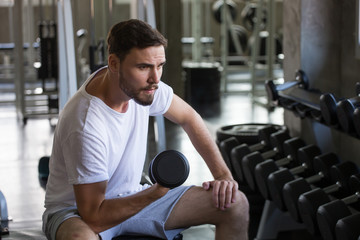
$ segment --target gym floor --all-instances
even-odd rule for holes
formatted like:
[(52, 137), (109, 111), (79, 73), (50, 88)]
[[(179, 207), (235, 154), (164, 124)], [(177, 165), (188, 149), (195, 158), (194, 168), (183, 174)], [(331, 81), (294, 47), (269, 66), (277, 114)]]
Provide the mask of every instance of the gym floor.
[[(51, 154), (53, 133), (54, 129), (48, 119), (29, 119), (24, 127), (22, 119), (18, 119), (15, 107), (11, 105), (0, 106), (0, 131), (2, 136), (0, 140), (0, 189), (6, 197), (9, 215), (13, 220), (9, 222), (10, 234), (3, 239), (40, 239), (36, 236), (41, 230), (41, 217), (44, 210), (43, 205), (45, 193), (38, 180), (38, 162), (40, 157)], [(213, 110), (210, 106), (199, 110), (203, 116), (206, 123), (215, 140), (216, 131), (220, 126), (245, 123), (266, 123), (283, 124), (283, 109), (277, 108), (270, 112), (264, 107), (257, 104), (253, 104), (250, 97), (246, 94), (229, 94), (221, 96), (220, 106), (217, 106), (216, 114), (212, 114)], [(179, 150), (190, 160), (190, 175), (185, 184), (201, 185), (203, 181), (212, 179), (211, 174), (183, 131), (177, 126), (166, 121), (167, 148)], [(185, 240), (196, 239), (214, 239), (214, 227), (209, 225), (191, 228), (183, 233)]]

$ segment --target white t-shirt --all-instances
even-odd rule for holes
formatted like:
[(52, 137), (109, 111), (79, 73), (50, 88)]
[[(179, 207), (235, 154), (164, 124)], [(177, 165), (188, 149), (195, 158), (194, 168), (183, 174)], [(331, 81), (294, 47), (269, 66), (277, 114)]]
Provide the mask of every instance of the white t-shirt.
[(86, 86), (97, 72), (88, 79), (68, 102), (61, 113), (55, 130), (53, 146), (50, 162), (50, 174), (46, 188), (45, 206), (46, 210), (44, 216), (61, 209), (76, 205), (73, 189), (73, 184), (83, 184), (104, 181), (108, 181), (105, 198), (108, 199), (137, 192), (144, 188), (140, 183), (146, 154), (149, 116), (154, 116), (164, 114), (170, 106), (173, 96), (173, 89), (161, 81), (155, 94), (153, 103), (149, 106), (143, 106), (130, 99), (128, 110), (124, 113), (120, 113), (112, 109), (98, 98), (88, 94), (85, 89)]

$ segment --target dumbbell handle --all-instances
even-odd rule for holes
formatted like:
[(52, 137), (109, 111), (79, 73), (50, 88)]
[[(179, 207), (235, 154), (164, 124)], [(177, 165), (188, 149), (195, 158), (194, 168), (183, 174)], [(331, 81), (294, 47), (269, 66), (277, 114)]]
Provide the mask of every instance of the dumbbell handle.
[(355, 192), (355, 193), (349, 196), (342, 199), (340, 200), (342, 201), (347, 205), (357, 202), (360, 198), (360, 192)]
[(261, 155), (263, 158), (264, 159), (268, 159), (274, 157), (278, 152), (279, 154), (279, 151), (276, 147), (271, 150), (261, 153)]
[[(322, 172), (318, 172), (318, 173), (305, 179), (308, 183), (311, 183), (316, 182), (320, 180), (324, 177), (324, 174)], [(288, 170), (295, 175), (301, 173), (308, 168), (307, 164), (305, 163), (304, 163), (301, 165)], [(276, 165), (280, 167), (286, 165), (292, 161), (292, 159), (290, 155), (288, 157), (280, 159), (276, 161), (275, 160)]]
[[(342, 185), (338, 180), (337, 182), (322, 189), (325, 194), (330, 194), (336, 192), (342, 187), (343, 187)], [(351, 197), (353, 196), (348, 196)]]
[(287, 155), (286, 157), (276, 160), (275, 162), (278, 167), (284, 166), (288, 164), (292, 161), (293, 161), (293, 159), (291, 155)]
[(307, 169), (310, 167), (305, 163), (303, 163), (299, 166), (295, 167), (291, 169), (288, 170), (294, 175), (301, 173), (302, 173)]
[(268, 145), (265, 140), (261, 140), (261, 141), (252, 145), (248, 146), (248, 149), (251, 151), (249, 152), (259, 151), (261, 150)]
[[(291, 143), (298, 149), (305, 146), (305, 143), (300, 139), (296, 137), (285, 141), (283, 145), (288, 144), (286, 149), (285, 145), (284, 148), (283, 146), (285, 154), (289, 152), (295, 151), (294, 150), (291, 144)], [(286, 165), (295, 160), (296, 160), (296, 156), (294, 156), (291, 154), (286, 154), (288, 155), (283, 158), (275, 160), (275, 164), (279, 167)], [(290, 149), (292, 150), (289, 150)]]
[(251, 152), (258, 151), (264, 148), (264, 146), (265, 146), (267, 145), (265, 141), (263, 140), (261, 141), (260, 142), (249, 146), (249, 149)]
[(325, 175), (324, 174), (324, 173), (320, 171), (321, 172), (319, 172), (316, 174), (305, 179), (306, 181), (307, 182), (311, 184), (312, 183), (318, 182), (319, 181), (323, 179)]
[(337, 191), (342, 187), (341, 183), (337, 181), (336, 183), (328, 186), (324, 188), (323, 187), (323, 191), (327, 194), (333, 193)]

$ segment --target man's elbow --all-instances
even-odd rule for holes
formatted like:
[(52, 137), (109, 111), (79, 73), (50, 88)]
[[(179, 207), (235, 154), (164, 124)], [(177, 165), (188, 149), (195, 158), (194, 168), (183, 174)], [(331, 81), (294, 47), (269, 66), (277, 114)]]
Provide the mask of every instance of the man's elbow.
[(93, 231), (97, 234), (103, 231), (104, 231), (104, 227), (102, 226), (102, 222), (100, 217), (95, 215), (88, 215), (90, 216), (82, 215), (80, 213), (80, 216), (85, 223), (89, 226), (92, 231)]

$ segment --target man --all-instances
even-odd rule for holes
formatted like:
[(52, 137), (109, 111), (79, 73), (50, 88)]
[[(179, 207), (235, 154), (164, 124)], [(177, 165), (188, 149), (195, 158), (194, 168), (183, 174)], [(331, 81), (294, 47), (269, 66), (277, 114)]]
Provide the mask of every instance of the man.
[[(113, 26), (108, 35), (108, 65), (94, 73), (68, 102), (62, 111), (55, 131), (53, 147), (50, 163), (50, 174), (47, 186), (45, 204), (46, 209), (43, 216), (43, 229), (49, 239), (110, 239), (115, 236), (126, 234), (150, 235), (169, 239), (188, 227), (207, 223), (216, 225), (216, 239), (247, 239), (248, 215), (248, 203), (246, 197), (239, 190), (200, 116), (186, 103), (173, 93), (172, 89), (160, 80), (165, 62), (165, 48), (168, 42), (161, 34), (142, 21), (136, 20), (129, 20)], [(145, 158), (149, 116), (162, 114), (168, 119), (182, 126), (197, 150), (205, 160), (215, 180), (203, 183), (203, 187), (180, 187), (170, 190), (157, 184), (150, 186), (141, 186), (140, 181)]]

